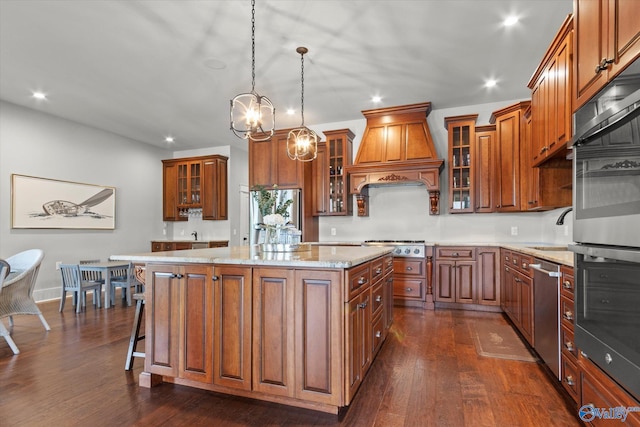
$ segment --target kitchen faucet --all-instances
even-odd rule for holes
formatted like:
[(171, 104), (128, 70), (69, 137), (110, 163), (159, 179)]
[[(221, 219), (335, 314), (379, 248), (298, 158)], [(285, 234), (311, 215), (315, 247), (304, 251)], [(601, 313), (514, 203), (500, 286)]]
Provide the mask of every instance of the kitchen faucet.
[(563, 225), (564, 223), (564, 219), (567, 214), (573, 210), (573, 209), (571, 206), (563, 211), (559, 217), (556, 222), (556, 225)]
[(198, 235), (197, 231), (195, 231), (191, 233), (192, 237), (193, 235), (194, 237), (197, 242)]

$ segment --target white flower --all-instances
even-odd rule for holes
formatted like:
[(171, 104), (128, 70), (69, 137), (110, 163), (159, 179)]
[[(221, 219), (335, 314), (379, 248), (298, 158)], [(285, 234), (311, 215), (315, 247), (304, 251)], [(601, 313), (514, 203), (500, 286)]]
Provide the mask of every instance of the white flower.
[(272, 214), (268, 215), (264, 215), (263, 220), (266, 225), (273, 226), (280, 226), (284, 225), (286, 221), (284, 217), (282, 215), (278, 214)]

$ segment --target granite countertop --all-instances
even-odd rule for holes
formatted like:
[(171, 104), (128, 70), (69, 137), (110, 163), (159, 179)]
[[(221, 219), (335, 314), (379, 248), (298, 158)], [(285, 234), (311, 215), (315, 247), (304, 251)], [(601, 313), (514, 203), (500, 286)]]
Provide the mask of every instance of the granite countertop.
[(467, 243), (446, 242), (448, 243), (436, 243), (436, 246), (473, 246), (478, 247), (482, 246), (489, 247), (499, 247), (524, 253), (545, 260), (572, 267), (574, 266), (574, 252), (567, 250), (567, 245), (535, 242), (533, 243), (489, 243), (483, 242)]
[(153, 239), (150, 241), (155, 242), (162, 242), (183, 243), (183, 242), (190, 243), (198, 243), (219, 242), (228, 242), (228, 240), (224, 239), (206, 239), (202, 240), (186, 239), (174, 239), (164, 238), (162, 239)]
[(118, 255), (111, 255), (110, 260), (141, 262), (196, 263), (209, 264), (225, 264), (304, 267), (319, 268), (349, 268), (386, 254), (391, 253), (392, 248), (386, 247), (370, 247), (337, 245), (333, 246), (318, 246), (312, 245), (310, 251), (290, 252), (260, 252), (257, 246), (241, 246), (218, 248), (198, 249)]

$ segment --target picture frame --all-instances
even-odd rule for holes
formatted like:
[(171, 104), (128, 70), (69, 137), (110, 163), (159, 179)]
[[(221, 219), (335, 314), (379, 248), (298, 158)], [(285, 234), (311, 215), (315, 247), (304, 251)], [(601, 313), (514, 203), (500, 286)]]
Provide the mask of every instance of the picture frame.
[(111, 230), (115, 229), (115, 187), (104, 186), (15, 174), (11, 174), (11, 227), (17, 229), (100, 229)]

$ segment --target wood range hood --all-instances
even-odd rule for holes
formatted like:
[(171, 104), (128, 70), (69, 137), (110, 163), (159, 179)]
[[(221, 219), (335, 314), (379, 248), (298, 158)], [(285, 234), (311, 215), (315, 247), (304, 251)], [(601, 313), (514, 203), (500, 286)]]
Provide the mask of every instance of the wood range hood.
[(429, 214), (435, 215), (439, 214), (440, 181), (439, 177), (444, 165), (444, 159), (438, 159), (427, 121), (427, 117), (431, 110), (431, 102), (361, 111), (368, 121), (353, 165), (344, 168), (348, 178), (350, 193), (356, 195), (358, 216), (368, 216), (368, 187), (381, 185), (424, 184), (429, 194)]

